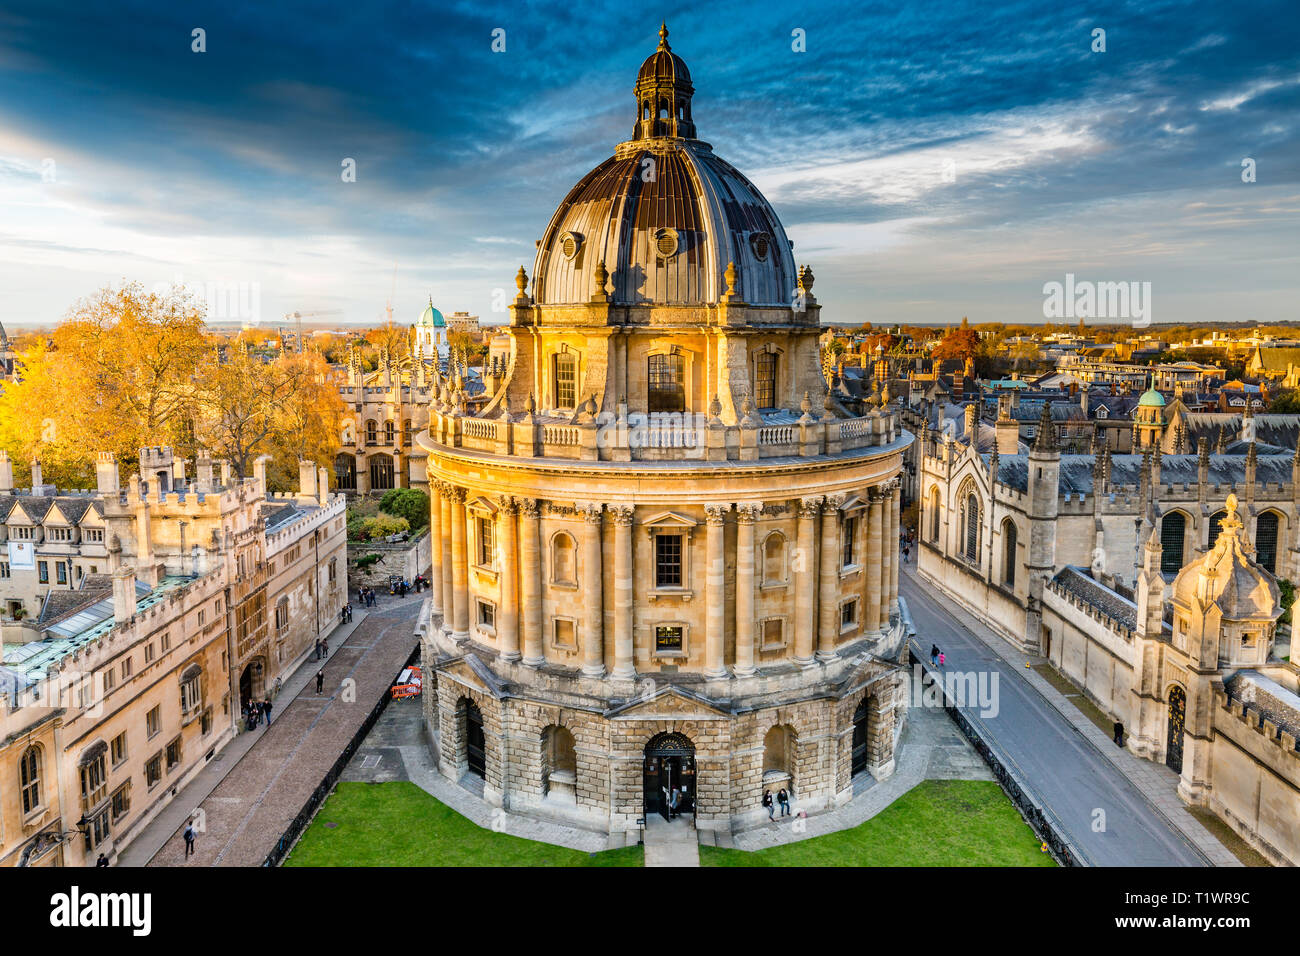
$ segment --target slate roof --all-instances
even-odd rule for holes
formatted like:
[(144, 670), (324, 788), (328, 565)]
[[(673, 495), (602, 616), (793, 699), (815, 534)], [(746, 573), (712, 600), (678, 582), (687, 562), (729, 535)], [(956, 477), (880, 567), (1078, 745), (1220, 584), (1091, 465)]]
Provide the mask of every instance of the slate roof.
[(1053, 577), (1052, 583), (1087, 606), (1094, 608), (1130, 630), (1137, 629), (1137, 610), (1135, 604), (1093, 578), (1087, 570), (1074, 566), (1066, 566)]
[(43, 626), (52, 624), (107, 597), (112, 598), (111, 582), (109, 587), (88, 589), (84, 587), (80, 590), (64, 590), (52, 589), (47, 594), (37, 621)]
[(1259, 360), (1259, 366), (1266, 371), (1286, 373), (1289, 364), (1300, 365), (1300, 348), (1268, 347), (1257, 347), (1256, 354)]
[[(1213, 449), (1217, 441), (1220, 426), (1230, 441), (1239, 435), (1242, 428), (1243, 415), (1239, 413), (1223, 412), (1188, 412), (1181, 417), (1190, 443), (1193, 448), (1200, 438), (1204, 437)], [(1300, 414), (1273, 414), (1265, 413), (1254, 415), (1257, 442), (1275, 447), (1294, 450), (1300, 437)], [(1262, 452), (1262, 446), (1257, 452)]]
[[(1091, 496), (1094, 492), (1094, 471), (1097, 457), (1090, 455), (1061, 454), (1059, 492)], [(1241, 485), (1245, 480), (1245, 455), (1210, 454), (1208, 463), (1207, 482), (1220, 485)], [(1194, 485), (1198, 482), (1199, 457), (1195, 455), (1162, 455), (1160, 479), (1163, 484)], [(1256, 483), (1288, 484), (1292, 475), (1292, 453), (1277, 455), (1257, 453)], [(1111, 456), (1110, 483), (1112, 488), (1119, 486), (1139, 486), (1143, 455), (1121, 454)], [(1027, 455), (1019, 454), (999, 457), (998, 482), (1022, 492), (1027, 492), (1028, 468)], [(983, 456), (986, 464), (989, 456)]]

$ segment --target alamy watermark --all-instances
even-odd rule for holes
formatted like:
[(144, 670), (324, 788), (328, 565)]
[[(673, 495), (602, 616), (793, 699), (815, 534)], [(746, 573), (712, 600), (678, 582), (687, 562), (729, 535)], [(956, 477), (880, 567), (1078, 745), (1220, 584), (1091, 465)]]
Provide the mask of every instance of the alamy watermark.
[(1044, 296), (1043, 314), (1046, 319), (1122, 319), (1131, 321), (1133, 328), (1149, 327), (1152, 319), (1152, 284), (1148, 281), (1095, 282), (1090, 280), (1076, 280), (1074, 273), (1067, 273), (1064, 282), (1050, 281), (1044, 284), (1042, 291)]

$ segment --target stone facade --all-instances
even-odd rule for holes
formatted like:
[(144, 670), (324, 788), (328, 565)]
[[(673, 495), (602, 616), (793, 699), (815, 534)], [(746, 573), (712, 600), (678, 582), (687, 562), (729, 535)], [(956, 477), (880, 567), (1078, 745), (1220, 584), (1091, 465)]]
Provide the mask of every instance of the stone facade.
[[(539, 243), (533, 292), (521, 268), (505, 342), (494, 344), (505, 371), (477, 411), (454, 382), (437, 382), (427, 431), (417, 440), (428, 452), (434, 585), (424, 639), (426, 717), (443, 774), (479, 787), (490, 802), (603, 830), (627, 830), (657, 808), (668, 781), (687, 789), (696, 826), (727, 829), (754, 821), (764, 788), (785, 785), (803, 810), (836, 806), (851, 798), (853, 773), (890, 774), (902, 686), (897, 554), (901, 457), (911, 441), (894, 407), (879, 400), (853, 416), (827, 391), (820, 367), (821, 320), (810, 268), (794, 269), (789, 243), (774, 212), (753, 186), (700, 142), (647, 119), (611, 159), (571, 192)], [(686, 65), (667, 47), (666, 33), (637, 86), (639, 101), (662, 97), (690, 113)], [(684, 175), (658, 178), (627, 207), (622, 203), (647, 162)], [(654, 193), (681, 189), (664, 203)]]

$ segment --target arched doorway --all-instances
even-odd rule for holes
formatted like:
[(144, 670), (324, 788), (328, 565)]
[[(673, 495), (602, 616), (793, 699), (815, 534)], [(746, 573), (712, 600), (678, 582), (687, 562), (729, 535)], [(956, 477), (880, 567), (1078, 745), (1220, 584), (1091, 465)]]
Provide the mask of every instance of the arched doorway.
[(1166, 754), (1166, 765), (1177, 773), (1182, 772), (1186, 702), (1186, 693), (1181, 687), (1175, 686), (1170, 688), (1168, 699), (1168, 732)]
[(381, 490), (389, 490), (395, 487), (394, 482), (395, 471), (393, 457), (384, 453), (377, 453), (370, 456), (369, 460), (370, 476), (370, 487), (372, 491)]
[(264, 674), (264, 662), (260, 656), (252, 660), (244, 667), (240, 677), (240, 700), (241, 706), (252, 700), (261, 700), (265, 698)]
[(549, 726), (544, 731), (542, 737), (543, 776), (542, 783), (544, 797), (572, 802), (576, 799), (576, 753), (573, 735), (568, 729), (558, 726)]
[(870, 758), (868, 729), (869, 725), (869, 701), (865, 696), (854, 713), (853, 724), (851, 774), (855, 776), (867, 770)]
[(464, 699), (464, 736), (468, 772), (485, 779), (486, 762), (485, 757), (485, 739), (481, 711), (473, 701)]
[(355, 491), (357, 486), (356, 481), (356, 459), (353, 454), (341, 452), (335, 456), (334, 464), (336, 488), (342, 491)]
[(681, 733), (664, 732), (651, 739), (645, 749), (644, 776), (644, 812), (647, 817), (653, 813), (658, 813), (666, 820), (670, 819), (669, 797), (676, 788), (680, 793), (677, 809), (678, 815), (695, 813), (696, 773), (693, 743)]

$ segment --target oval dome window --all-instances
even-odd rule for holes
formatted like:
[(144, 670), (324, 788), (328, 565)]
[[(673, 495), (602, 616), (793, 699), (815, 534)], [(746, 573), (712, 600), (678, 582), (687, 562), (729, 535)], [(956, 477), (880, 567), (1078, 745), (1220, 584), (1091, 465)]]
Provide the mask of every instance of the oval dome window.
[(669, 258), (676, 254), (678, 250), (678, 237), (675, 231), (670, 229), (661, 229), (656, 234), (655, 241), (657, 250), (659, 255), (664, 258)]
[(577, 255), (581, 245), (581, 236), (571, 232), (566, 232), (560, 238), (560, 250), (562, 254), (566, 259), (571, 260)]
[(760, 261), (765, 261), (768, 254), (770, 243), (770, 237), (765, 233), (757, 233), (751, 236), (751, 248), (756, 258)]

